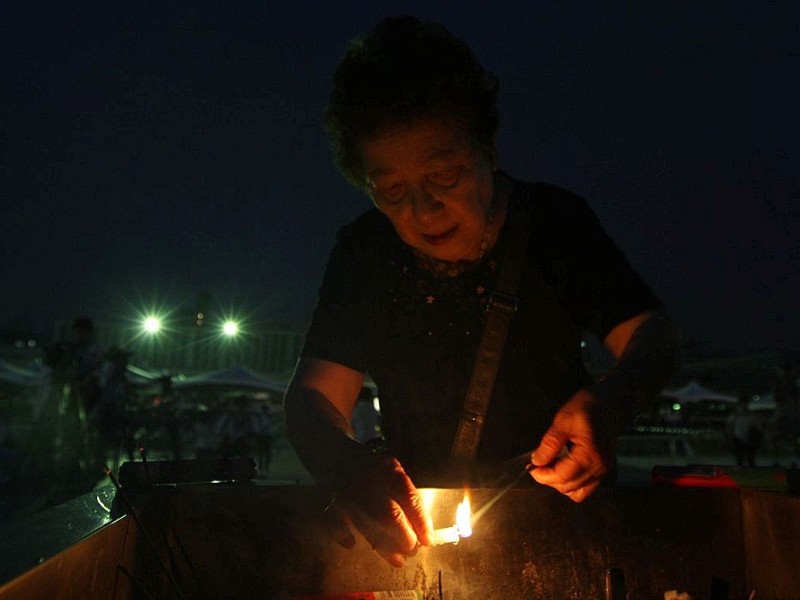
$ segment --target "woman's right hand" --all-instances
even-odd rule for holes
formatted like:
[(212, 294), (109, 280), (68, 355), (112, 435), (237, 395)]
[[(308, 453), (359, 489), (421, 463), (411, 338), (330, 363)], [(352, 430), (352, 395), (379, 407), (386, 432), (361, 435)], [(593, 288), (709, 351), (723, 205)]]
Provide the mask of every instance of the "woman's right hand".
[(433, 530), (432, 521), (425, 511), (418, 491), (398, 460), (384, 453), (373, 453), (353, 460), (337, 473), (335, 497), (326, 510), (326, 521), (337, 542), (348, 548), (356, 543), (348, 524), (353, 524), (375, 550), (388, 562), (395, 567), (403, 567), (406, 557), (414, 554), (419, 545), (431, 545)]

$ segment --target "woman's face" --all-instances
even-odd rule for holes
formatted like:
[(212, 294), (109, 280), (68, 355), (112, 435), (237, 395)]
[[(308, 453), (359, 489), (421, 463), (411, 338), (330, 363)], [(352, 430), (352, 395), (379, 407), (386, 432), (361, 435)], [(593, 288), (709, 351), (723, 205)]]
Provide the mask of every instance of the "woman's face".
[(493, 164), (489, 157), (472, 143), (465, 131), (441, 119), (432, 118), (383, 131), (363, 142), (360, 148), (363, 167), (374, 204), (389, 218), (401, 239), (410, 246), (437, 259), (446, 261), (475, 260), (480, 256), (480, 247), (491, 206), (493, 190)]

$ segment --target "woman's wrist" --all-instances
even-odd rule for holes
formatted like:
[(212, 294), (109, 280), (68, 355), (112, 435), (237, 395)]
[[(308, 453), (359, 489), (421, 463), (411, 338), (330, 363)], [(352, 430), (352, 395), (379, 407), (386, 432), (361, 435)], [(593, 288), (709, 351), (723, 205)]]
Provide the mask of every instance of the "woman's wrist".
[(319, 484), (332, 488), (336, 485), (339, 472), (344, 470), (354, 461), (372, 454), (370, 449), (354, 439), (352, 427), (345, 417), (318, 391), (306, 388), (288, 390), (285, 401), (286, 428), (287, 436), (304, 466)]

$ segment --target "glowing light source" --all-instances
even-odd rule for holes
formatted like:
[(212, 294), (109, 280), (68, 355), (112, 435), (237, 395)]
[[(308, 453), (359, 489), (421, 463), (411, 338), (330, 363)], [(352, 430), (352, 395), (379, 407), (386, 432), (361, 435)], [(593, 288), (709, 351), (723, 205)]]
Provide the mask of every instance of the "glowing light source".
[(229, 320), (224, 322), (223, 327), (223, 334), (229, 337), (232, 337), (237, 335), (239, 331), (239, 327), (237, 323), (233, 321)]
[(144, 319), (143, 326), (146, 333), (150, 334), (154, 334), (160, 331), (162, 326), (161, 320), (157, 317), (153, 316), (149, 316)]
[(432, 546), (436, 546), (444, 544), (457, 544), (461, 538), (465, 538), (472, 535), (472, 517), (470, 504), (468, 496), (465, 493), (464, 500), (457, 505), (456, 516), (456, 522), (453, 526), (434, 530)]
[(471, 516), (471, 508), (469, 498), (465, 495), (464, 500), (458, 505), (456, 515), (456, 527), (458, 531), (459, 537), (465, 538), (472, 535)]

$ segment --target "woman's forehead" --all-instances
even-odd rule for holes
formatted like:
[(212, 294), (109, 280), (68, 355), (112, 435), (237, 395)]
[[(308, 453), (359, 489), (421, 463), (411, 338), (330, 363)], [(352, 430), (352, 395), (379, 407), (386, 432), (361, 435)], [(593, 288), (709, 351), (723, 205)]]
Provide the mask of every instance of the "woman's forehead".
[(386, 129), (361, 143), (361, 153), (366, 175), (371, 179), (390, 173), (398, 168), (417, 165), (421, 166), (446, 162), (455, 159), (473, 151), (473, 147), (464, 131), (439, 119), (434, 119)]

